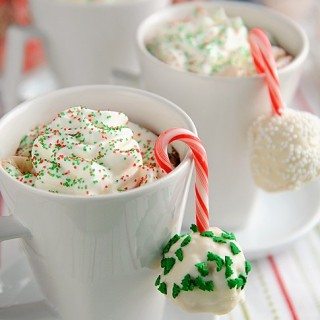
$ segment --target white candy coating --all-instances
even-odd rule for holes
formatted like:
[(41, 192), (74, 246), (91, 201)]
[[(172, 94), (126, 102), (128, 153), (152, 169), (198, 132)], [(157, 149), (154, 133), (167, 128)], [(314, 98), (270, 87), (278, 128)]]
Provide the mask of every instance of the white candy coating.
[[(191, 240), (186, 246), (181, 245), (188, 235), (184, 236), (171, 246), (170, 250), (164, 254), (164, 259), (171, 258), (175, 258), (175, 263), (171, 270), (166, 274), (165, 268), (160, 276), (158, 286), (165, 282), (168, 297), (182, 308), (189, 312), (204, 312), (216, 314), (225, 314), (231, 311), (243, 298), (243, 288), (246, 282), (246, 261), (239, 244), (234, 240), (225, 239), (220, 236), (224, 232), (218, 228), (210, 228), (214, 235), (226, 243), (221, 243), (215, 242), (212, 238), (203, 236), (198, 232), (191, 234)], [(196, 284), (192, 290), (187, 290), (183, 289), (183, 280), (186, 275), (190, 275), (194, 283), (199, 275), (205, 281), (213, 281), (213, 291), (203, 290)], [(218, 272), (216, 261), (208, 261), (208, 253), (212, 253), (222, 258), (223, 264)], [(228, 281), (233, 281), (240, 276), (245, 279), (243, 286), (237, 288), (237, 286), (230, 288)], [(196, 265), (203, 262), (207, 265), (208, 271), (208, 275), (201, 275)], [(225, 261), (226, 257), (230, 257), (232, 262), (231, 269), (231, 274), (227, 274)], [(178, 295), (174, 298), (173, 293), (174, 284), (178, 285), (181, 290)], [(230, 243), (235, 244), (241, 251), (235, 254), (231, 251)], [(175, 253), (180, 248), (183, 252), (183, 259), (181, 262)]]
[(266, 191), (273, 192), (297, 189), (307, 182), (315, 180), (320, 174), (320, 119), (310, 113), (286, 109), (282, 116), (264, 115), (258, 118), (253, 124), (249, 131), (249, 139), (251, 151), (251, 165), (253, 177), (257, 185)]

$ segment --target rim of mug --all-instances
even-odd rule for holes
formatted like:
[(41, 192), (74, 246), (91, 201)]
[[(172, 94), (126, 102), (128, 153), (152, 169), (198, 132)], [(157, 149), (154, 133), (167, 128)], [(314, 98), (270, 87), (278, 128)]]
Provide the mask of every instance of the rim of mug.
[[(107, 199), (111, 200), (125, 197), (129, 198), (138, 196), (141, 194), (150, 192), (158, 186), (164, 184), (169, 180), (174, 179), (174, 177), (192, 163), (192, 157), (189, 149), (186, 154), (177, 167), (163, 177), (151, 183), (123, 192), (106, 194), (92, 195), (75, 195), (60, 193), (53, 193), (46, 190), (39, 189), (23, 183), (15, 179), (0, 165), (0, 174), (3, 174), (12, 180), (17, 186), (22, 188), (29, 192), (46, 196), (50, 198), (86, 201), (93, 201)], [(70, 93), (85, 90), (103, 88), (111, 90), (122, 90), (134, 93), (154, 99), (168, 106), (184, 120), (188, 126), (188, 129), (197, 134), (197, 130), (191, 118), (178, 106), (176, 104), (165, 98), (156, 94), (143, 90), (124, 86), (110, 85), (85, 85), (83, 86), (78, 86), (65, 88), (53, 91), (49, 93), (43, 94), (33, 99), (23, 102), (4, 115), (0, 120), (0, 131), (3, 124), (14, 119), (16, 113), (19, 113), (28, 108), (29, 105), (41, 100), (49, 98), (52, 96), (63, 95), (66, 93)]]
[(74, 8), (81, 9), (95, 8), (110, 7), (119, 7), (124, 6), (131, 7), (136, 6), (142, 3), (147, 3), (151, 1), (158, 1), (156, 0), (136, 0), (132, 2), (125, 2), (127, 1), (119, 2), (115, 2), (111, 3), (100, 1), (102, 2), (80, 2), (65, 0), (32, 0), (42, 2), (46, 1), (51, 4), (53, 2), (59, 6)]
[(152, 14), (143, 20), (140, 24), (137, 31), (136, 38), (137, 45), (139, 50), (143, 56), (153, 63), (172, 72), (182, 73), (183, 75), (209, 81), (211, 80), (232, 81), (247, 81), (259, 79), (265, 76), (262, 74), (256, 74), (249, 76), (240, 76), (210, 75), (195, 73), (185, 70), (179, 70), (164, 62), (153, 55), (147, 50), (145, 41), (149, 31), (147, 27), (150, 21), (160, 16), (160, 22), (165, 14), (171, 11), (178, 13), (179, 11), (189, 7), (194, 8), (198, 6), (215, 7), (221, 6), (223, 8), (224, 6), (231, 7), (247, 7), (262, 10), (266, 12), (270, 15), (278, 19), (285, 21), (300, 37), (302, 41), (302, 45), (298, 54), (294, 56), (294, 59), (285, 67), (278, 69), (278, 73), (279, 75), (287, 73), (291, 71), (304, 62), (308, 55), (309, 51), (309, 41), (305, 32), (294, 20), (283, 14), (260, 4), (235, 1), (217, 1), (211, 2), (198, 0), (193, 2), (183, 3), (176, 4), (172, 6), (164, 8)]

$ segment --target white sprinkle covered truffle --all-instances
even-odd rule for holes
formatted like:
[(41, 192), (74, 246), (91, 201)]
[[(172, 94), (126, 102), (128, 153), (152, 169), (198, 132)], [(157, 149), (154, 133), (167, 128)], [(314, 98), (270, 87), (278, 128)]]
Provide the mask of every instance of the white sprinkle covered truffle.
[(195, 225), (192, 226), (193, 233), (181, 236), (177, 235), (171, 238), (167, 245), (163, 248), (163, 258), (161, 262), (162, 272), (156, 280), (156, 285), (159, 291), (165, 294), (181, 307), (187, 311), (192, 312), (206, 312), (220, 315), (225, 314), (231, 311), (243, 297), (243, 289), (246, 283), (248, 274), (251, 269), (250, 263), (246, 261), (241, 249), (237, 242), (233, 234), (223, 231), (218, 228), (211, 228), (207, 231), (200, 233)]
[(249, 136), (251, 151), (251, 165), (253, 177), (257, 185), (266, 191), (273, 192), (297, 189), (305, 183), (316, 179), (320, 173), (320, 122), (319, 118), (309, 113), (285, 109), (281, 116), (265, 115), (258, 118), (253, 124), (249, 131)]

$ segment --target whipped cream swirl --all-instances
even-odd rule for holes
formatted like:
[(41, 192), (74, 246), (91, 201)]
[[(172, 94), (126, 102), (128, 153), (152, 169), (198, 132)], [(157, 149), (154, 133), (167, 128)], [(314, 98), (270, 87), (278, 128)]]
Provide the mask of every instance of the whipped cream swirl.
[[(156, 30), (155, 35), (147, 41), (146, 46), (150, 53), (162, 61), (177, 69), (205, 75), (238, 76), (249, 76), (256, 73), (251, 54), (248, 39), (248, 30), (241, 17), (228, 17), (223, 9), (208, 10), (199, 6), (191, 13), (185, 17), (168, 22)], [(274, 46), (274, 56), (277, 61), (278, 67), (283, 67), (292, 61), (292, 56), (289, 55), (281, 48)]]
[(87, 195), (104, 194), (125, 191), (152, 182), (161, 177), (164, 173), (156, 164), (153, 151), (153, 147), (157, 136), (148, 130), (130, 122), (125, 114), (112, 111), (98, 111), (80, 107), (73, 107), (63, 112), (59, 113), (55, 119), (47, 125), (36, 129), (23, 139), (17, 153), (20, 158), (31, 159), (33, 167), (31, 172), (19, 172), (19, 168), (10, 163), (5, 166), (8, 172), (16, 178), (37, 188), (57, 193)]

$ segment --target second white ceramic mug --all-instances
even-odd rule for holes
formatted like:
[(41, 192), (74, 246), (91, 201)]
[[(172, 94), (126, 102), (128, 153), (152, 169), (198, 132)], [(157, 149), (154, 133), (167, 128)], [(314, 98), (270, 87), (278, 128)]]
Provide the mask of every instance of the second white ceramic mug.
[[(307, 37), (301, 28), (288, 18), (262, 6), (246, 3), (226, 1), (216, 1), (212, 2), (198, 2), (179, 5), (164, 9), (148, 17), (139, 27), (137, 37), (142, 76), (146, 89), (161, 95), (177, 103), (191, 116), (197, 127), (199, 134), (205, 145), (209, 156), (210, 178), (210, 199), (216, 224), (229, 229), (245, 228), (253, 211), (258, 190), (255, 186), (251, 177), (247, 136), (248, 128), (259, 114), (270, 111), (270, 105), (267, 90), (262, 76), (240, 77), (205, 76), (177, 70), (159, 60), (150, 54), (146, 48), (146, 42), (167, 22), (190, 15), (195, 8), (199, 5), (210, 10), (223, 6), (228, 16), (241, 16), (249, 27), (260, 27), (270, 32), (284, 48), (294, 55), (294, 59), (292, 63), (279, 71), (282, 92), (285, 102), (290, 101), (296, 88), (309, 47)], [(187, 221), (188, 226), (192, 216)]]
[[(163, 320), (164, 296), (158, 292), (154, 285), (157, 270), (152, 269), (161, 258), (161, 247), (172, 234), (180, 231), (192, 170), (192, 161), (184, 146), (176, 145), (182, 157), (181, 164), (171, 173), (154, 183), (121, 193), (89, 197), (55, 194), (28, 186), (14, 179), (1, 168), (0, 173), (0, 189), (6, 205), (13, 216), (0, 217), (0, 241), (24, 236), (23, 245), (33, 271), (42, 291), (49, 302), (58, 312), (64, 320)], [(158, 133), (171, 127), (183, 127), (195, 132), (195, 128), (190, 118), (180, 109), (172, 103), (162, 98), (144, 91), (121, 87), (103, 86), (88, 86), (61, 90), (22, 104), (0, 120), (0, 159), (5, 159), (14, 154), (22, 136), (35, 126), (50, 121), (56, 114), (69, 106), (81, 105), (96, 109), (108, 109), (124, 112), (133, 121)]]
[(32, 37), (41, 37), (45, 46), (46, 55), (48, 59), (49, 65), (52, 69), (59, 87), (96, 84), (106, 84), (110, 83), (113, 69), (136, 74), (139, 70), (135, 47), (135, 36), (137, 28), (140, 22), (149, 15), (168, 4), (170, 0), (130, 0), (111, 3), (95, 2), (88, 2), (78, 3), (66, 0), (30, 0), (30, 11), (33, 21), (33, 26), (25, 28), (21, 28), (14, 26), (9, 29), (6, 45), (7, 49), (5, 75), (4, 79), (6, 104), (8, 109), (14, 107), (18, 101), (13, 101), (17, 94), (17, 88), (22, 76), (22, 65), (25, 42)]

